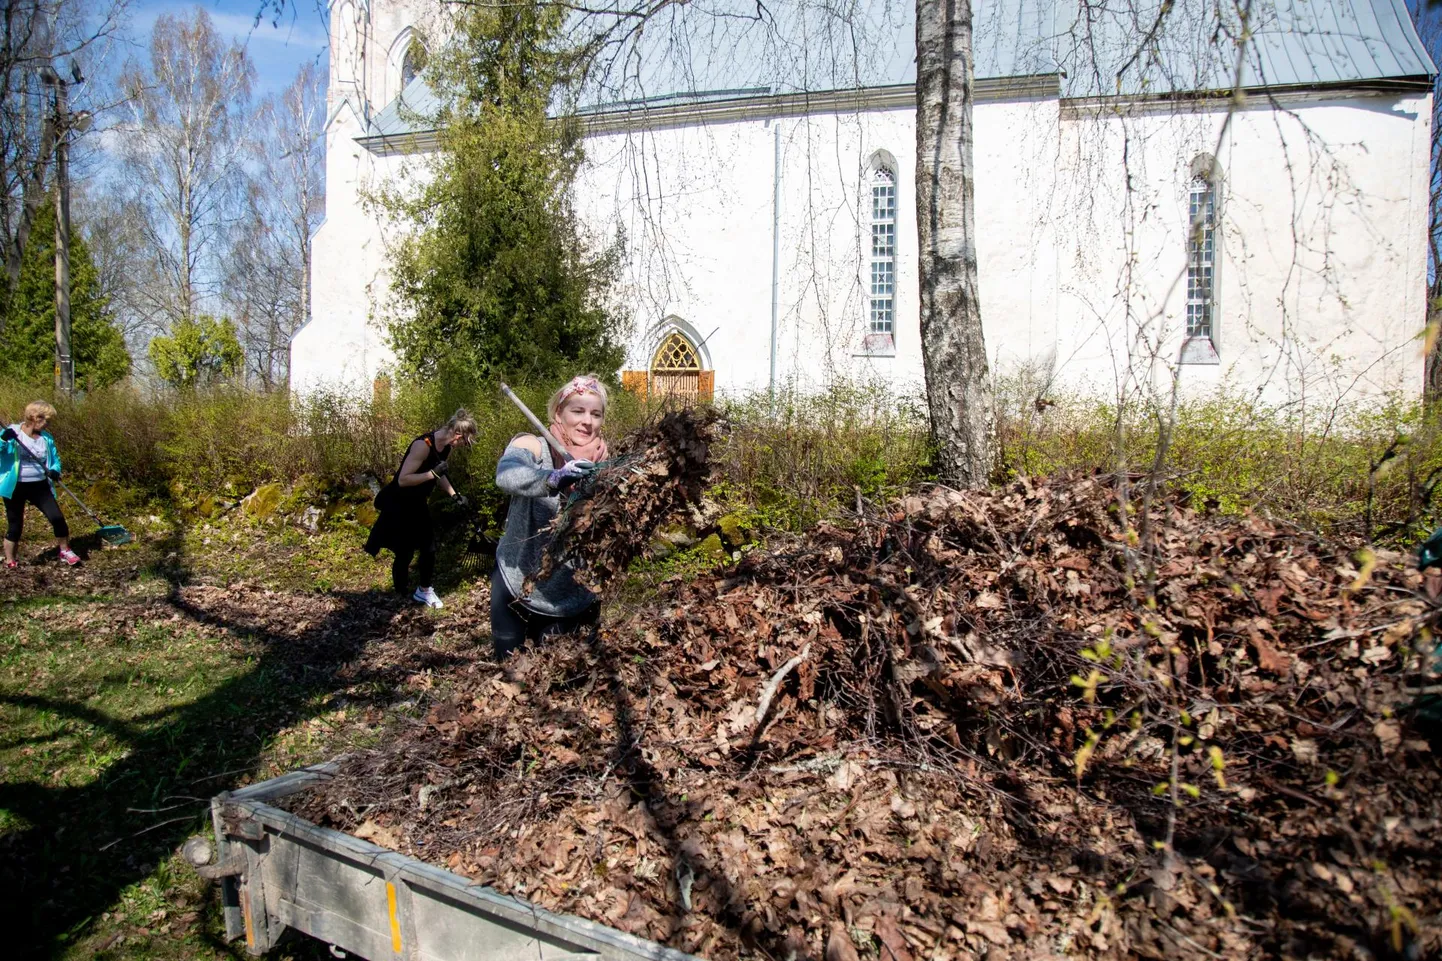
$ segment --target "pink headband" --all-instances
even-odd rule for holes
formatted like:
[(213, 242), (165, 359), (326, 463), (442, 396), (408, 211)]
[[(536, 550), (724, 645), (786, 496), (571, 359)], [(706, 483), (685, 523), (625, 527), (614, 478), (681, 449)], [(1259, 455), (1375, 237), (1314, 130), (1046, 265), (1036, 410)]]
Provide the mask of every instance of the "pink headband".
[(594, 378), (576, 376), (567, 386), (563, 388), (557, 403), (562, 403), (572, 396), (584, 393), (594, 393), (600, 396), (601, 392), (599, 382)]

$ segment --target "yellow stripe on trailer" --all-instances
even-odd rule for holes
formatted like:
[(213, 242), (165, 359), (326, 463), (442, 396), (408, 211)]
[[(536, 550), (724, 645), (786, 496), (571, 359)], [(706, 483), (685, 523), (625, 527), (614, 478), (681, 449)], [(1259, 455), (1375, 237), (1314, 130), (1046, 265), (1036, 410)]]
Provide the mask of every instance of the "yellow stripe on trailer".
[(388, 881), (386, 885), (393, 950), (396, 954), (402, 953), (402, 942), (401, 929), (397, 911), (396, 889), (393, 883)]

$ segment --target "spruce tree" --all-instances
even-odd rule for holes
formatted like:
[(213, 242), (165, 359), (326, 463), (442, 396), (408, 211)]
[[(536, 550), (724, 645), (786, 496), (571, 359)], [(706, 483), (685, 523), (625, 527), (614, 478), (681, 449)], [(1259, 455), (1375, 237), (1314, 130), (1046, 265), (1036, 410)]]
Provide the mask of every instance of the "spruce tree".
[(578, 123), (549, 115), (568, 89), (572, 59), (560, 42), (565, 10), (549, 3), (462, 7), (452, 41), (433, 58), (425, 75), (442, 99), (440, 146), (430, 180), (411, 194), (393, 186), (374, 198), (412, 230), (395, 251), (392, 267), (393, 287), (401, 308), (388, 324), (391, 341), (406, 373), (425, 377), (553, 379), (589, 369), (612, 375), (623, 360), (618, 320), (606, 307), (614, 259), (586, 252), (568, 194), (582, 158)]
[[(51, 383), (56, 366), (55, 307), (55, 217), (53, 201), (39, 209), (22, 261), (20, 276), (14, 295), (4, 309), (3, 333), (0, 337), (0, 375), (32, 383)], [(69, 243), (71, 284), (71, 343), (77, 388), (82, 390), (108, 386), (128, 376), (132, 364), (121, 331), (112, 323), (107, 301), (100, 291), (98, 272), (83, 236), (74, 231)]]

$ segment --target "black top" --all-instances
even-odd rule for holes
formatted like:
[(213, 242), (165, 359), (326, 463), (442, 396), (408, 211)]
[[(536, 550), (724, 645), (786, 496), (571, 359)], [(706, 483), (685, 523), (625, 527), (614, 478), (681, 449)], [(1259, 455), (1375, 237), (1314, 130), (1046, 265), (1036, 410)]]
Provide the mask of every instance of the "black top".
[(450, 445), (437, 451), (434, 431), (419, 436), (412, 441), (402, 459), (391, 482), (395, 486), (402, 500), (424, 505), (437, 482), (433, 477), (417, 485), (406, 487), (399, 486), (399, 475), (412, 447), (418, 442), (426, 445), (425, 456), (416, 473), (426, 473), (446, 458), (450, 450)]
[(374, 556), (381, 549), (402, 550), (415, 547), (430, 540), (432, 533), (431, 521), (427, 507), (428, 498), (437, 482), (432, 478), (413, 486), (401, 487), (398, 481), (401, 470), (412, 446), (418, 442), (426, 445), (425, 457), (416, 473), (425, 473), (445, 459), (450, 450), (450, 445), (437, 450), (433, 431), (418, 437), (409, 445), (393, 478), (376, 496), (375, 504), (380, 514), (372, 528), (365, 549)]

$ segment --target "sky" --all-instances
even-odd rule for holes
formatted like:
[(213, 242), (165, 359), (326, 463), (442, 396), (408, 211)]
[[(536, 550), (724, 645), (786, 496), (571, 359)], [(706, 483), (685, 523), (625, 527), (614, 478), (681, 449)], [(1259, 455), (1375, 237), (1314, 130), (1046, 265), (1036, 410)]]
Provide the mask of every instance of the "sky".
[(1405, 0), (1408, 11), (1415, 17), (1419, 7), (1422, 13), (1419, 31), (1422, 35), (1423, 42), (1435, 60), (1438, 59), (1438, 46), (1442, 46), (1437, 41), (1442, 38), (1442, 3), (1437, 0)]
[(327, 61), (328, 42), (324, 18), (324, 0), (284, 0), (284, 8), (277, 18), (273, 0), (269, 1), (257, 25), (256, 16), (265, 0), (195, 0), (187, 3), (180, 0), (133, 0), (134, 4), (126, 33), (133, 42), (131, 53), (142, 58), (154, 22), (161, 14), (184, 15), (198, 5), (209, 14), (219, 32), (244, 46), (256, 68), (257, 80), (253, 93), (256, 99), (285, 88), (303, 63), (308, 61), (324, 67)]

